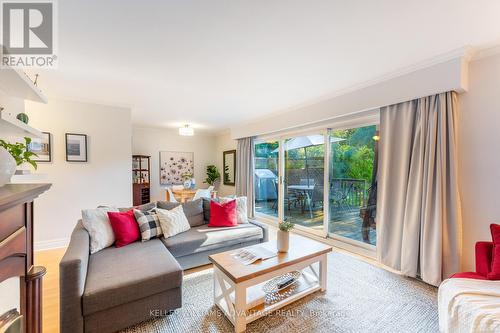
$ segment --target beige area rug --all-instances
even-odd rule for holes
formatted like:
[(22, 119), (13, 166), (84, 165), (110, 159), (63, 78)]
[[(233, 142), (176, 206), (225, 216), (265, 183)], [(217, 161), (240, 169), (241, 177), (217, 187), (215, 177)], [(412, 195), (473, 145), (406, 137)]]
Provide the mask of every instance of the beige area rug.
[[(402, 277), (379, 268), (347, 255), (333, 252), (328, 259), (328, 289), (326, 293), (318, 292), (285, 307), (275, 313), (262, 318), (248, 325), (246, 332), (424, 332), (438, 332), (437, 289), (414, 279)], [(209, 269), (185, 277), (183, 289), (183, 307), (172, 314), (140, 324), (123, 331), (127, 333), (206, 332), (234, 332), (232, 325), (213, 304), (213, 271)]]

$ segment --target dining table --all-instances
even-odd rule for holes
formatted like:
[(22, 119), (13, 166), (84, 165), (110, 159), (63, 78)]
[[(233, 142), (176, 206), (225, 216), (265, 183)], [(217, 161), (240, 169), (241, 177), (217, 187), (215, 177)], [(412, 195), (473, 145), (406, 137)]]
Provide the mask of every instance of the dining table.
[[(175, 199), (180, 202), (183, 203), (192, 199), (194, 196), (197, 190), (195, 189), (189, 189), (183, 188), (185, 189), (170, 189), (173, 194)], [(166, 192), (166, 196), (165, 197), (167, 202), (171, 202), (170, 197), (169, 191), (164, 191)]]

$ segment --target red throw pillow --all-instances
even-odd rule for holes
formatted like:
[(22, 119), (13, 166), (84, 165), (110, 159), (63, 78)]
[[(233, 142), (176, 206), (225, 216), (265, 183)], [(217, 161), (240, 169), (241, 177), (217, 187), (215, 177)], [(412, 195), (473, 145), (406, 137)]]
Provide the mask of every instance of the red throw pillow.
[(210, 218), (208, 226), (211, 227), (230, 227), (237, 226), (236, 200), (232, 200), (222, 204), (213, 200), (210, 203)]
[(491, 271), (487, 277), (490, 280), (500, 280), (500, 225), (496, 224), (490, 224), (490, 228), (493, 244), (492, 258)]
[(140, 236), (139, 228), (135, 218), (133, 210), (130, 210), (126, 212), (107, 212), (115, 237), (115, 244), (116, 248), (125, 246), (138, 240)]

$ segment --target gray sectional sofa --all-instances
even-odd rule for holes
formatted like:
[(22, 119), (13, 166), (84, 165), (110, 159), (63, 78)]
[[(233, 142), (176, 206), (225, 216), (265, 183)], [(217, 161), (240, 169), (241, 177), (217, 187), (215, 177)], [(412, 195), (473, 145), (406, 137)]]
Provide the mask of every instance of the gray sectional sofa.
[[(190, 230), (167, 239), (163, 238), (155, 239), (144, 242), (139, 241), (120, 248), (110, 247), (91, 255), (89, 249), (90, 244), (89, 235), (80, 222), (76, 225), (66, 252), (60, 263), (60, 333), (98, 332), (103, 333), (117, 331), (150, 318), (165, 315), (182, 306), (182, 288), (183, 270), (210, 263), (207, 255), (268, 241), (268, 231), (266, 226), (253, 220), (248, 223), (228, 228), (212, 228), (207, 226), (210, 217), (209, 200), (200, 199), (183, 204), (183, 208), (191, 226)], [(157, 202), (159, 208), (171, 209), (177, 204)]]

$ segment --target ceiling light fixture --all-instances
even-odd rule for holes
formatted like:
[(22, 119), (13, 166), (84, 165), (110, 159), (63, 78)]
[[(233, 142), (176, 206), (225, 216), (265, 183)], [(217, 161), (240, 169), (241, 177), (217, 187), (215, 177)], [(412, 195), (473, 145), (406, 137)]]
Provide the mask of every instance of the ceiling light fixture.
[(194, 129), (187, 124), (183, 125), (185, 126), (179, 128), (179, 135), (184, 136), (193, 136), (194, 134)]

